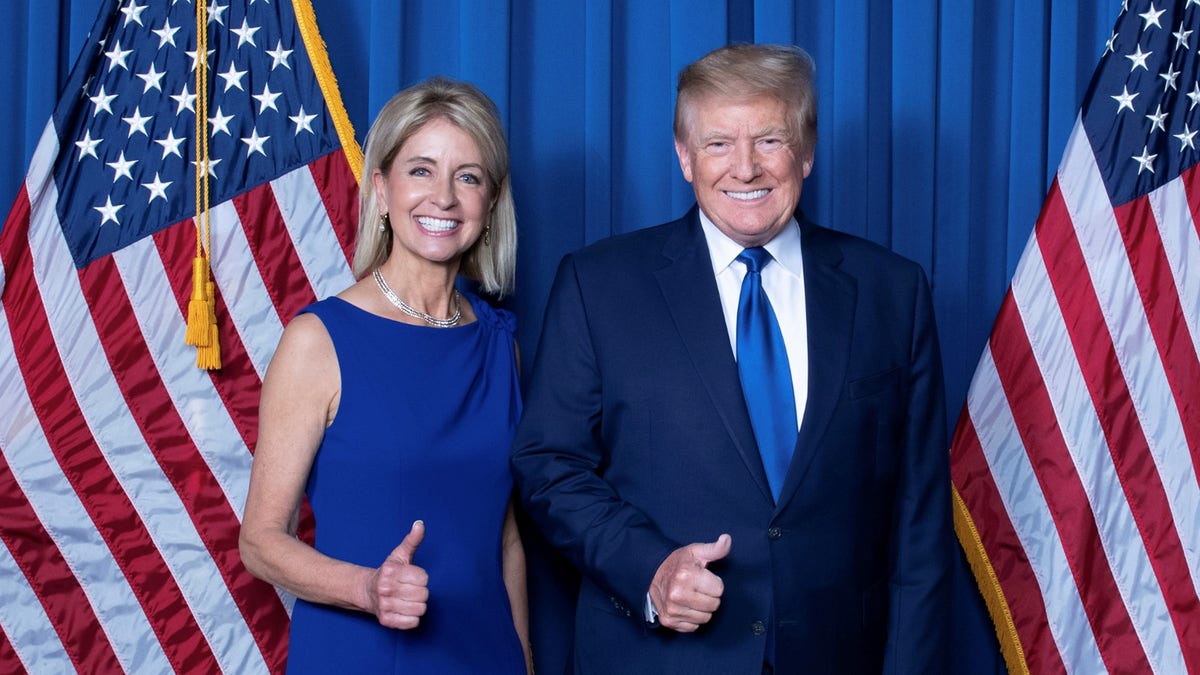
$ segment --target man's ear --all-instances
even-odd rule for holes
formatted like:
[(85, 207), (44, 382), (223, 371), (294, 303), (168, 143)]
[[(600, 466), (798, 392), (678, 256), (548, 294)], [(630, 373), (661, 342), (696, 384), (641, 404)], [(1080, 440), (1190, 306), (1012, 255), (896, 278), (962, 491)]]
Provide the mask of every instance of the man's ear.
[(679, 139), (675, 139), (675, 148), (682, 173), (686, 181), (690, 183), (693, 181), (690, 152), (685, 142)]

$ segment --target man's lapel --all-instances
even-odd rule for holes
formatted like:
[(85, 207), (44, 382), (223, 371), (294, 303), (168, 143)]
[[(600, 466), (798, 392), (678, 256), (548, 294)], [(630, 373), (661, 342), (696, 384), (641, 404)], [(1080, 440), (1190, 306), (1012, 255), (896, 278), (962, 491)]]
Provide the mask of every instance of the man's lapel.
[(840, 397), (849, 361), (857, 288), (856, 280), (839, 269), (842, 256), (840, 249), (823, 235), (821, 230), (797, 214), (801, 226), (808, 342), (808, 395), (795, 453), (782, 489), (777, 510), (781, 510), (800, 487), (818, 451), (828, 452), (831, 444), (822, 442)]
[(736, 365), (732, 352), (706, 242), (699, 224), (697, 208), (693, 208), (677, 225), (663, 248), (664, 264), (656, 273), (672, 319), (727, 432), (764, 499), (771, 503), (772, 498), (746, 409)]

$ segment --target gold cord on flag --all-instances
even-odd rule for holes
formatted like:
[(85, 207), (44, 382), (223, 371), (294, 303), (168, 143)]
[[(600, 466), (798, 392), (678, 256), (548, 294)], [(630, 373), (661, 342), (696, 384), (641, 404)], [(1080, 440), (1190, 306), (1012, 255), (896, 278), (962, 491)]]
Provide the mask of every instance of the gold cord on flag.
[(208, 370), (221, 369), (221, 360), (215, 309), (215, 286), (211, 274), (211, 232), (210, 217), (208, 123), (207, 116), (207, 60), (207, 4), (202, 0), (196, 3), (197, 30), (196, 63), (196, 108), (195, 117), (196, 151), (195, 176), (196, 206), (196, 254), (193, 260), (192, 281), (193, 286), (188, 308), (186, 343), (197, 347), (196, 367)]

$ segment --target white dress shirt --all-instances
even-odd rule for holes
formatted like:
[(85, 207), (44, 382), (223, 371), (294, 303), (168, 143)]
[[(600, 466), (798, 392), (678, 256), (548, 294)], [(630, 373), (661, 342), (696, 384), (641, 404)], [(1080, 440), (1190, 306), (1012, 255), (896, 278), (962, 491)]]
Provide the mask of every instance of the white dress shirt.
[[(796, 417), (798, 428), (802, 421), (807, 399), (808, 356), (807, 349), (806, 299), (803, 278), (801, 239), (798, 225), (794, 218), (779, 234), (764, 246), (774, 260), (760, 271), (763, 287), (778, 321), (787, 352), (796, 404)], [(737, 348), (737, 314), (742, 282), (746, 273), (745, 265), (735, 260), (744, 248), (719, 230), (701, 211), (700, 221), (708, 246), (732, 349), (736, 360)]]

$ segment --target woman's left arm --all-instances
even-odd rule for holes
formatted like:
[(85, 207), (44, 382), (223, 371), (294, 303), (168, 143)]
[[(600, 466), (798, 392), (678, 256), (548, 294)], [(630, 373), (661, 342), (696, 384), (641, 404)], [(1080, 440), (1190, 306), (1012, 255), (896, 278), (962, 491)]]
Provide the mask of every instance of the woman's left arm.
[(517, 525), (513, 501), (510, 499), (505, 518), (503, 530), (502, 557), (503, 575), (509, 598), (515, 628), (522, 645), (529, 674), (533, 672), (532, 657), (529, 635), (529, 622), (526, 577), (526, 567), (525, 554)]

